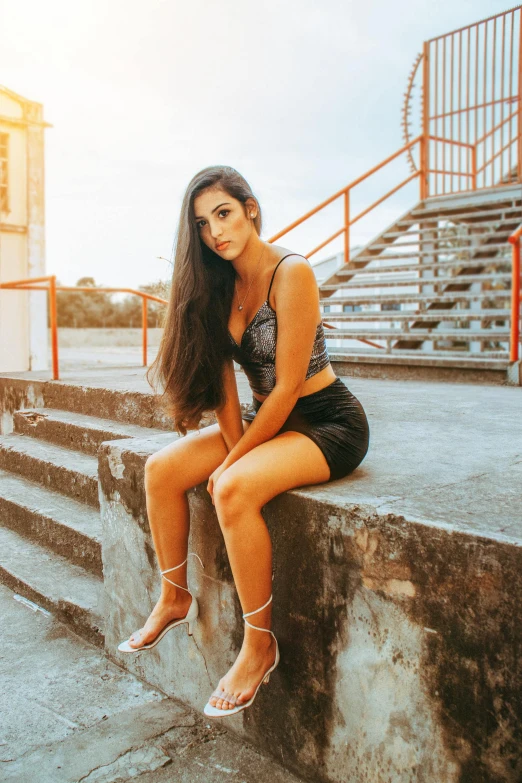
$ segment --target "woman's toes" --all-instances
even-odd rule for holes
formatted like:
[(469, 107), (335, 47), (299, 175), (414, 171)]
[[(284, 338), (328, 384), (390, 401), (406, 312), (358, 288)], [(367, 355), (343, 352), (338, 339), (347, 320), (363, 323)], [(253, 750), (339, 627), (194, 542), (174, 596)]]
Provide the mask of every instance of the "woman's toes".
[(234, 704), (233, 698), (234, 698), (230, 693), (226, 693), (223, 698), (221, 704), (221, 709), (226, 710), (232, 709), (235, 705)]

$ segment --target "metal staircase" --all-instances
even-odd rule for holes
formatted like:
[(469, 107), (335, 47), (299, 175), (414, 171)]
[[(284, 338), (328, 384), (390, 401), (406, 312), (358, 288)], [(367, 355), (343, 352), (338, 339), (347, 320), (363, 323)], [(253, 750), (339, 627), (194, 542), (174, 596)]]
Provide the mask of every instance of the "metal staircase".
[(404, 215), (334, 272), (320, 287), (325, 327), (329, 350), (335, 360), (366, 358), (369, 352), (385, 361), (387, 355), (412, 356), (421, 354), (424, 360), (447, 358), (494, 360), (497, 367), (508, 365), (511, 309), (511, 248), (507, 239), (520, 222), (522, 215), (522, 187), (512, 186), (496, 192), (426, 200)]
[[(319, 285), (329, 351), (333, 361), (351, 363), (351, 368), (338, 366), (336, 370), (380, 377), (424, 377), (522, 384), (520, 356), (520, 259), (522, 235), (522, 5), (425, 42), (409, 77), (403, 110), (404, 146), (307, 212), (268, 240), (275, 242), (339, 200), (342, 206), (341, 224), (306, 254), (309, 259), (332, 242), (343, 239), (343, 251), (323, 261), (338, 260), (338, 269)], [(351, 256), (350, 250), (355, 230), (368, 237), (360, 221), (380, 219), (375, 210), (416, 179), (419, 187), (418, 204)], [(412, 367), (430, 367), (458, 372), (411, 372)], [(367, 182), (375, 176), (383, 177), (387, 192)], [(403, 367), (394, 373), (375, 369), (379, 363), (382, 368)], [(404, 161), (411, 170), (407, 177), (401, 169)], [(369, 235), (380, 229), (374, 222)]]

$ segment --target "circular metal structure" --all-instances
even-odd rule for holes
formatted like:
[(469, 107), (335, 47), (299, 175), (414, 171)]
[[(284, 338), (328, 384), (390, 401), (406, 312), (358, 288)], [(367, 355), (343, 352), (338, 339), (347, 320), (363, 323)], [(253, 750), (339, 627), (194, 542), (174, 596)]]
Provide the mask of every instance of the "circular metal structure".
[[(417, 85), (417, 78), (419, 74), (419, 67), (423, 59), (423, 53), (419, 53), (416, 58), (412, 67), (409, 77), (406, 91), (404, 95), (404, 100), (402, 112), (402, 120), (403, 138), (405, 144), (409, 143), (411, 139), (420, 134), (423, 122), (423, 88), (422, 81)], [(419, 171), (419, 166), (416, 161), (411, 148), (407, 150), (408, 160), (412, 173)], [(412, 131), (412, 122), (411, 115), (415, 108), (420, 126)], [(419, 99), (415, 102), (415, 90), (418, 88)]]

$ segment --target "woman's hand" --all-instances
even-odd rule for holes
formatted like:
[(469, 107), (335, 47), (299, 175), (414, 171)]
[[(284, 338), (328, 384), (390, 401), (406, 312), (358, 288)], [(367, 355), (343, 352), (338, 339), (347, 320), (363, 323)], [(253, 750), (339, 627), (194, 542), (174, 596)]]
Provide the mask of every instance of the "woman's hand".
[(207, 490), (210, 494), (213, 505), (215, 505), (213, 495), (214, 489), (217, 482), (222, 473), (226, 470), (228, 466), (223, 463), (210, 475), (207, 486)]

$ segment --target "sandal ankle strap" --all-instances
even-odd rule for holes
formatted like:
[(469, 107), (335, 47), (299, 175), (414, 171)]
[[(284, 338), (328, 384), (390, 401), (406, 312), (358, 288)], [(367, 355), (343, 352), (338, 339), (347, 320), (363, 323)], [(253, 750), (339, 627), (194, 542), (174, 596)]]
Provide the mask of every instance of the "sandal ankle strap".
[(195, 553), (188, 553), (187, 557), (182, 563), (177, 566), (167, 569), (163, 570), (160, 572), (163, 578), (171, 584), (189, 593), (190, 595), (190, 590), (187, 588), (175, 583), (171, 580), (164, 576), (164, 574), (177, 569), (181, 567), (187, 563), (189, 556), (195, 556), (200, 562), (202, 567), (204, 568), (201, 558)]
[(268, 606), (272, 600), (273, 596), (272, 594), (267, 602), (261, 607), (251, 612), (243, 614), (242, 616), (244, 620), (246, 625), (253, 629), (263, 631), (271, 634), (275, 639), (276, 637), (270, 629), (267, 629), (256, 626), (249, 622), (246, 618), (259, 612)]

